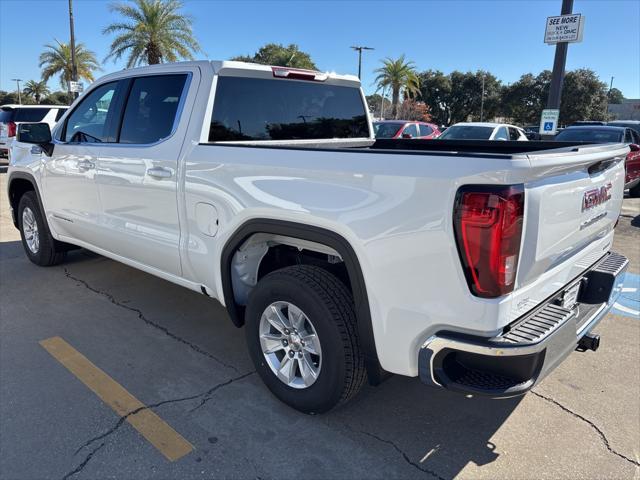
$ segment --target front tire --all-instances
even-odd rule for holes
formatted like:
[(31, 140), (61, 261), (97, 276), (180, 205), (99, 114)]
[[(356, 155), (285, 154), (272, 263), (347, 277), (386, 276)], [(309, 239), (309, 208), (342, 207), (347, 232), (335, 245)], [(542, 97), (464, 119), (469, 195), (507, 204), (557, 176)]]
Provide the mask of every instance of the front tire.
[(321, 268), (307, 265), (297, 265), (278, 270), (265, 276), (252, 291), (246, 313), (245, 333), (250, 354), (257, 371), (263, 381), (275, 396), (288, 405), (302, 412), (311, 414), (325, 412), (347, 401), (358, 393), (365, 380), (364, 359), (359, 347), (352, 295), (340, 280)]
[(24, 194), (20, 199), (18, 209), (18, 218), (19, 226), (23, 247), (28, 258), (34, 263), (41, 266), (50, 266), (58, 264), (64, 259), (66, 251), (59, 245), (52, 236), (45, 221), (38, 202), (35, 192), (29, 191)]

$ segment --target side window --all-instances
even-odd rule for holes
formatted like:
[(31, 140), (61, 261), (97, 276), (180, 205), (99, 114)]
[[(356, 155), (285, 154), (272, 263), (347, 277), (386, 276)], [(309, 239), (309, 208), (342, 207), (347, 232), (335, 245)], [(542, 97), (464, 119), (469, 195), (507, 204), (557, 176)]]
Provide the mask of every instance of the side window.
[(420, 127), (420, 136), (427, 136), (432, 134), (433, 133), (433, 129), (429, 126), (424, 124), (422, 124), (418, 127)]
[(117, 86), (117, 82), (111, 82), (100, 86), (90, 92), (74, 110), (68, 118), (66, 124), (64, 135), (64, 142), (81, 143), (90, 143), (110, 141), (111, 139), (107, 127), (107, 119), (109, 115), (113, 97)]
[(632, 135), (630, 129), (626, 129), (625, 134), (624, 142), (627, 143), (634, 143)]
[(417, 125), (415, 124), (410, 124), (403, 130), (402, 137), (406, 135), (410, 135), (412, 139), (413, 138), (418, 137), (418, 132)]
[(38, 122), (42, 121), (49, 111), (49, 108), (18, 108), (15, 117), (14, 122)]
[(57, 111), (55, 118), (55, 122), (56, 122), (63, 116), (66, 111), (66, 109), (56, 109), (56, 113)]
[(519, 136), (520, 137), (518, 129), (517, 129), (513, 127), (510, 127), (508, 128), (509, 132), (509, 136), (511, 141), (515, 141), (519, 140)]
[(120, 134), (119, 143), (136, 144), (150, 144), (167, 137), (171, 134), (187, 76), (186, 74), (174, 75), (151, 76), (135, 78), (126, 105)]
[(500, 127), (497, 132), (494, 138), (494, 140), (507, 140), (509, 139), (508, 134), (506, 127)]
[(633, 143), (637, 145), (640, 145), (640, 134), (634, 131), (631, 132)]

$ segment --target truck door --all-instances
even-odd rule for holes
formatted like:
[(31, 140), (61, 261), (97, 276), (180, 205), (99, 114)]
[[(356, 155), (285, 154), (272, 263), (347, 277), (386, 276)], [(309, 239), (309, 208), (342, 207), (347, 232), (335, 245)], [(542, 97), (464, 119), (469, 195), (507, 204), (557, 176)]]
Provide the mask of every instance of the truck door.
[(103, 146), (98, 161), (96, 179), (102, 208), (100, 222), (103, 232), (104, 248), (122, 256), (166, 273), (181, 275), (179, 247), (180, 233), (177, 196), (178, 174), (178, 161), (189, 117), (182, 112), (189, 89), (198, 70), (187, 71), (183, 68), (173, 72), (170, 68), (167, 73), (134, 77), (128, 80), (128, 93), (121, 115), (121, 126), (115, 143)]
[(96, 164), (102, 145), (114, 140), (113, 120), (118, 94), (121, 88), (121, 82), (114, 81), (100, 85), (89, 91), (69, 115), (65, 121), (54, 133), (54, 148), (51, 156), (42, 155), (43, 163), (44, 203), (49, 223), (57, 233), (93, 245), (97, 245), (100, 237), (96, 227), (100, 210), (97, 189), (95, 182)]

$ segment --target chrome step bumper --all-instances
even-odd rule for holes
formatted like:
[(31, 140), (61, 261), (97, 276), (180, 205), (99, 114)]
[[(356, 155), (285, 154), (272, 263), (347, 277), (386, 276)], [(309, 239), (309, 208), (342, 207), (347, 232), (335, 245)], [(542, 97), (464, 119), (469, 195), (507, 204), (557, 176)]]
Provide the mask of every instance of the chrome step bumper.
[[(452, 332), (441, 332), (429, 338), (422, 346), (419, 353), (419, 374), (423, 383), (469, 394), (479, 394), (502, 398), (524, 394), (549, 373), (575, 349), (580, 339), (585, 335), (606, 315), (617, 299), (622, 289), (622, 276), (628, 265), (628, 258), (615, 253), (608, 253), (578, 278), (572, 281), (534, 310), (513, 323), (499, 336), (493, 338), (479, 337)], [(569, 308), (561, 306), (563, 294), (579, 283), (577, 303)]]

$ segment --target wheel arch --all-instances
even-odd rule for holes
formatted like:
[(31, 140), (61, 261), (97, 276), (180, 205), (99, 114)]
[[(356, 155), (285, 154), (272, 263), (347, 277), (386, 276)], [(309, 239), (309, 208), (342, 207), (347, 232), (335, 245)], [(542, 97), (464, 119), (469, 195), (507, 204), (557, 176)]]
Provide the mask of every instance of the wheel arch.
[(281, 220), (269, 219), (251, 219), (242, 224), (227, 241), (223, 248), (221, 258), (221, 275), (223, 295), (227, 310), (232, 321), (238, 328), (244, 324), (243, 312), (244, 308), (235, 301), (232, 280), (232, 263), (234, 254), (248, 238), (257, 233), (262, 233), (286, 236), (321, 244), (331, 248), (340, 254), (346, 267), (353, 296), (357, 322), (359, 339), (365, 358), (367, 371), (370, 383), (380, 383), (381, 371), (376, 350), (370, 308), (365, 281), (357, 255), (349, 242), (342, 236), (336, 232), (319, 227)]
[(12, 211), (12, 220), (15, 227), (18, 228), (17, 211), (20, 199), (26, 192), (31, 191), (35, 192), (40, 210), (45, 218), (45, 212), (42, 201), (37, 182), (34, 176), (29, 173), (17, 171), (10, 174), (8, 182), (8, 189), (7, 189), (9, 201)]

